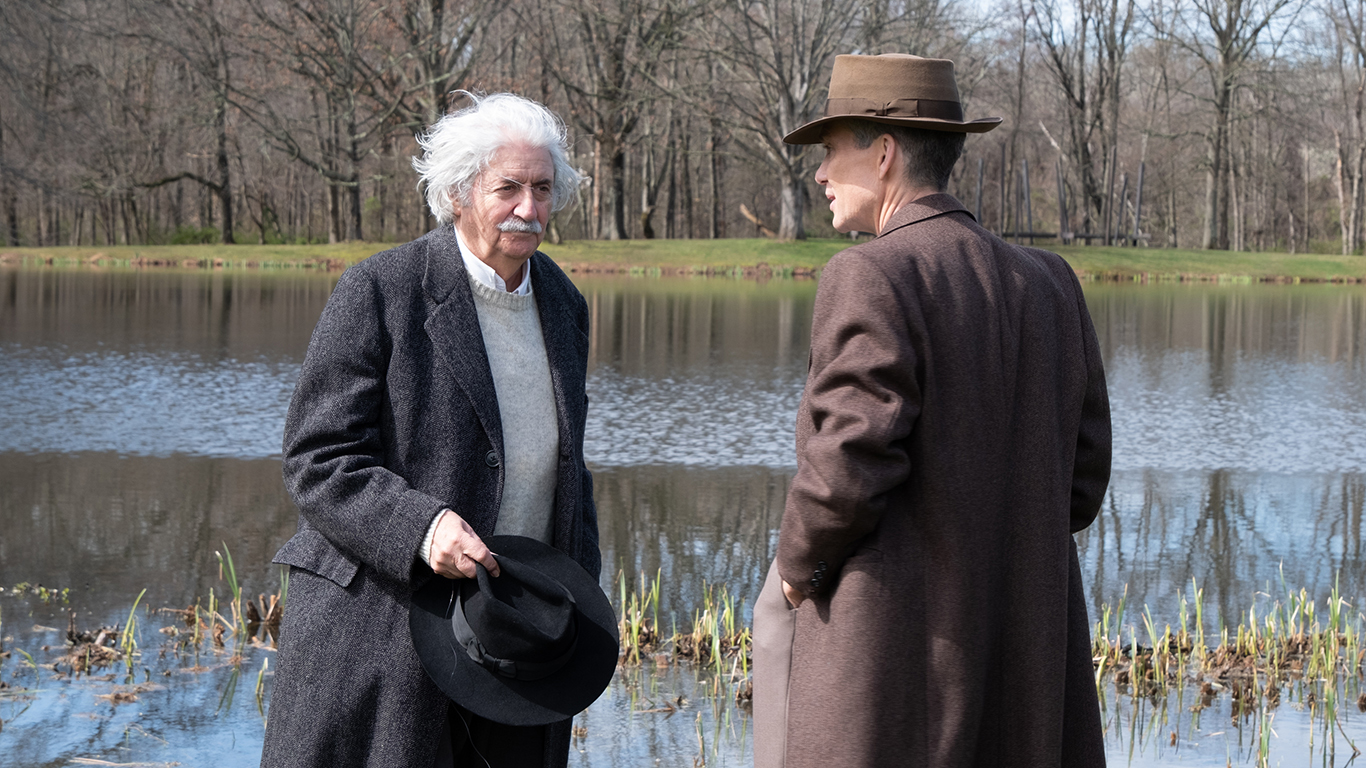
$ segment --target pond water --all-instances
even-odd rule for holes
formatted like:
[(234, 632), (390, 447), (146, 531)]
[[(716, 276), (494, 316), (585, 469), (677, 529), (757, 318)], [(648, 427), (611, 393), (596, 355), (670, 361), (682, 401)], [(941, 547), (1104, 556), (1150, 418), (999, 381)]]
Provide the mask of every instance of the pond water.
[[(264, 721), (255, 688), (269, 695), (273, 652), (257, 645), (203, 652), (202, 660), (175, 655), (158, 629), (174, 619), (138, 610), (142, 659), (130, 678), (122, 667), (74, 682), (45, 667), (59, 657), (70, 610), (81, 629), (123, 623), (142, 589), (142, 606), (181, 608), (225, 591), (215, 552), (229, 550), (248, 596), (276, 591), (279, 577), (269, 558), (293, 532), (297, 513), (281, 487), (277, 454), (285, 409), (311, 329), (337, 277), (304, 273), (238, 273), (4, 269), (0, 274), (0, 647), (0, 747), (2, 765), (65, 765), (77, 758), (190, 765), (255, 765)], [(1093, 610), (1123, 598), (1174, 624), (1179, 591), (1203, 588), (1210, 631), (1287, 586), (1325, 600), (1336, 578), (1352, 606), (1366, 592), (1366, 564), (1360, 556), (1366, 487), (1366, 291), (1358, 286), (1092, 285), (1085, 288), (1105, 356), (1115, 427), (1115, 472), (1100, 520), (1077, 537)], [(688, 626), (704, 586), (720, 584), (751, 601), (773, 549), (794, 459), (791, 428), (804, 379), (814, 282), (595, 278), (579, 280), (593, 315), (586, 456), (595, 475), (607, 583), (660, 574), (663, 628)], [(700, 749), (711, 766), (749, 764), (748, 717), (706, 670), (630, 669), (577, 722), (588, 730), (575, 744), (572, 765), (691, 764)], [(1134, 709), (1117, 701), (1107, 706), (1108, 742), (1114, 764), (1249, 762), (1248, 734), (1230, 725), (1226, 697), (1181, 733), (1181, 750), (1156, 737), (1133, 739)], [(1314, 753), (1288, 706), (1277, 722), (1278, 751), (1291, 764), (1329, 759), (1318, 741)], [(67, 603), (13, 590), (20, 582), (68, 590)], [(1353, 739), (1366, 740), (1366, 718), (1353, 710), (1340, 716)], [(122, 691), (137, 698), (124, 704), (98, 697)]]

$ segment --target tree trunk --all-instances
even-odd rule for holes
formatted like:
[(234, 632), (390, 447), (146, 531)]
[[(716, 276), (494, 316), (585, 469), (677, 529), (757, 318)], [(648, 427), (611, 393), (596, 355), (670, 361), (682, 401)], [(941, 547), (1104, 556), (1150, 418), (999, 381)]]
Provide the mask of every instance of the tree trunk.
[(342, 240), (340, 225), (341, 221), (341, 209), (340, 191), (337, 185), (329, 182), (327, 186), (328, 202), (328, 244), (336, 244)]
[(0, 198), (3, 202), (7, 227), (8, 243), (10, 247), (19, 247), (19, 229), (17, 205), (17, 194), (12, 177), (5, 169), (4, 158), (4, 142), (3, 123), (0, 123)]
[(806, 234), (803, 225), (807, 197), (804, 179), (789, 175), (781, 189), (780, 208), (779, 238), (783, 240), (805, 240)]
[(783, 147), (787, 167), (791, 169), (782, 182), (780, 193), (780, 215), (778, 235), (781, 240), (806, 240), (804, 224), (807, 202), (806, 180), (801, 171), (800, 154), (806, 150), (805, 146), (785, 145)]
[(677, 147), (672, 134), (666, 146), (667, 156), (670, 160), (668, 172), (668, 200), (665, 212), (665, 238), (670, 239), (677, 238), (677, 216), (678, 176), (675, 157), (677, 153)]
[(710, 203), (708, 239), (718, 239), (721, 235), (721, 221), (722, 211), (720, 195), (719, 169), (720, 159), (718, 148), (718, 130), (717, 121), (713, 119), (710, 123), (707, 147), (708, 163), (708, 180)]
[(40, 248), (49, 245), (49, 223), (47, 213), (48, 201), (46, 192), (40, 184), (36, 192), (37, 214), (37, 234), (36, 243)]
[(1352, 166), (1350, 210), (1350, 233), (1347, 244), (1347, 254), (1354, 253), (1361, 241), (1362, 217), (1363, 172), (1366, 165), (1366, 145), (1359, 140), (1354, 155)]
[(694, 220), (694, 207), (692, 173), (690, 158), (690, 136), (684, 131), (682, 139), (681, 154), (678, 161), (681, 165), (681, 185), (680, 192), (683, 204), (683, 226), (681, 235), (685, 240), (695, 237)]
[(4, 193), (4, 199), (9, 245), (17, 248), (20, 244), (19, 220), (17, 208), (17, 195), (12, 186), (7, 186)]
[(1221, 190), (1224, 174), (1223, 162), (1225, 151), (1224, 147), (1226, 126), (1223, 117), (1218, 117), (1214, 134), (1210, 143), (1206, 179), (1205, 210), (1205, 224), (1202, 245), (1204, 249), (1226, 249), (1226, 222), (1222, 220), (1221, 212), (1225, 207)]
[(349, 203), (349, 215), (350, 223), (348, 229), (348, 240), (363, 240), (362, 221), (362, 205), (361, 188), (358, 171), (353, 171), (347, 190)]
[(1336, 157), (1335, 189), (1339, 210), (1339, 220), (1342, 224), (1340, 231), (1341, 239), (1341, 252), (1345, 255), (1350, 253), (1350, 244), (1352, 233), (1352, 217), (1349, 207), (1347, 195), (1348, 183), (1346, 177), (1348, 173), (1349, 161), (1344, 157), (1345, 151), (1342, 140), (1341, 132), (1334, 130)]
[(227, 121), (227, 108), (225, 95), (220, 93), (216, 98), (215, 111), (215, 126), (217, 137), (217, 146), (216, 159), (218, 174), (218, 184), (217, 195), (219, 200), (220, 242), (224, 244), (235, 244), (234, 232), (235, 224), (233, 207), (231, 177), (228, 150)]
[(626, 216), (625, 210), (626, 200), (625, 190), (626, 184), (625, 153), (619, 143), (608, 135), (600, 135), (598, 146), (598, 153), (605, 158), (609, 179), (604, 191), (606, 212), (599, 217), (600, 230), (599, 235), (600, 239), (613, 240), (629, 239), (625, 226)]

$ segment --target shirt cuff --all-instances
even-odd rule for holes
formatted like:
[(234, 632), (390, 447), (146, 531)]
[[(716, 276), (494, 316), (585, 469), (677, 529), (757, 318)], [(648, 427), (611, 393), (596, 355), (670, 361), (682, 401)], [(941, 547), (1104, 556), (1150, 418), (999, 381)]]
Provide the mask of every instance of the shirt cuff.
[(443, 509), (436, 514), (427, 529), (418, 553), (424, 563), (430, 565), (430, 551), (436, 529), (440, 521), (445, 513), (452, 510), (447, 509)]

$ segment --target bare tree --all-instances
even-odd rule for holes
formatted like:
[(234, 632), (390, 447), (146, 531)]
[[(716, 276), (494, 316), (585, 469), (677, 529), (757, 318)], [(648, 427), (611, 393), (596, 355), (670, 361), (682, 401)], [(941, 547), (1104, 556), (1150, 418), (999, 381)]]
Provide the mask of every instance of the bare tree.
[(599, 237), (616, 240), (628, 237), (626, 225), (627, 182), (626, 163), (630, 142), (648, 105), (661, 96), (656, 79), (664, 64), (666, 53), (676, 48), (688, 20), (703, 9), (700, 4), (667, 0), (550, 0), (539, 19), (543, 33), (539, 41), (546, 71), (558, 82), (567, 100), (571, 121), (591, 136), (594, 146), (594, 210), (606, 212), (599, 216)]
[(1201, 245), (1205, 248), (1227, 250), (1229, 246), (1229, 195), (1228, 162), (1230, 129), (1235, 116), (1233, 93), (1257, 57), (1259, 45), (1265, 42), (1264, 35), (1271, 34), (1270, 48), (1274, 50), (1304, 5), (1306, 0), (1191, 0), (1190, 13), (1175, 5), (1171, 18), (1152, 17), (1158, 35), (1171, 38), (1199, 61), (1209, 81), (1209, 90), (1206, 97), (1212, 110), (1211, 123), (1206, 132), (1207, 154), (1204, 231)]
[[(235, 103), (264, 133), (269, 141), (320, 175), (328, 184), (329, 242), (362, 237), (361, 166), (366, 156), (390, 129), (408, 94), (399, 86), (388, 44), (394, 32), (375, 3), (358, 0), (245, 0), (263, 31), (257, 42), (264, 57), (285, 64), (299, 80), (298, 89), (279, 89), (274, 73), (265, 70), (251, 88), (237, 88)], [(344, 213), (341, 199), (343, 191), (347, 200)]]
[[(1105, 166), (1118, 139), (1121, 98), (1121, 78), (1135, 19), (1134, 0), (1030, 0), (1035, 35), (1043, 52), (1046, 70), (1053, 80), (1063, 105), (1067, 153), (1082, 190), (1084, 230), (1095, 231), (1093, 223), (1102, 210), (1104, 199), (1100, 181), (1110, 172)], [(1096, 154), (1102, 164), (1097, 168)]]
[(196, 79), (208, 89), (213, 133), (215, 178), (211, 179), (192, 170), (187, 170), (152, 180), (138, 182), (138, 186), (153, 189), (184, 179), (195, 181), (212, 191), (218, 199), (220, 239), (222, 243), (233, 243), (235, 226), (233, 200), (233, 185), (229, 155), (228, 115), (230, 98), (233, 91), (231, 54), (229, 48), (230, 29), (241, 21), (230, 18), (222, 0), (141, 0), (146, 4), (138, 10), (146, 14), (147, 25), (130, 35), (135, 39), (170, 53), (184, 63)]
[(725, 117), (732, 127), (736, 143), (775, 175), (780, 199), (779, 238), (802, 239), (806, 236), (804, 221), (808, 203), (808, 179), (814, 168), (808, 147), (784, 144), (781, 137), (817, 116), (824, 104), (829, 73), (835, 55), (847, 49), (863, 7), (859, 0), (729, 0), (719, 18), (721, 41), (718, 54), (729, 77), (719, 96), (731, 108)]
[(1324, 5), (1324, 11), (1331, 24), (1329, 28), (1333, 45), (1332, 68), (1337, 76), (1339, 107), (1345, 120), (1333, 132), (1337, 154), (1337, 171), (1335, 179), (1341, 229), (1342, 253), (1348, 254), (1354, 251), (1362, 239), (1363, 178), (1366, 174), (1366, 126), (1363, 122), (1363, 109), (1366, 105), (1366, 0), (1328, 0)]

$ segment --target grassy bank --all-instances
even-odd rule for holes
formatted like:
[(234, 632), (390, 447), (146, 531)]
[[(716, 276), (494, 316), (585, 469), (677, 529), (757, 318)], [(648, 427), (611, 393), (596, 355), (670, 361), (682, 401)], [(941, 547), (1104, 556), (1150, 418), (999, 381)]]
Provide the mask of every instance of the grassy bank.
[[(568, 270), (581, 274), (694, 275), (698, 274), (803, 277), (815, 275), (831, 256), (851, 243), (846, 239), (817, 239), (787, 243), (761, 239), (700, 240), (568, 241), (560, 245), (545, 244), (544, 251)], [(1095, 279), (1150, 281), (1214, 280), (1238, 282), (1281, 281), (1325, 282), (1329, 281), (1366, 282), (1366, 256), (1350, 255), (1251, 253), (1190, 250), (1042, 245), (1056, 250), (1083, 276)], [(226, 269), (274, 268), (341, 269), (391, 245), (371, 243), (347, 243), (332, 245), (212, 245), (16, 248), (0, 250), (0, 263), (67, 266), (211, 268)]]

